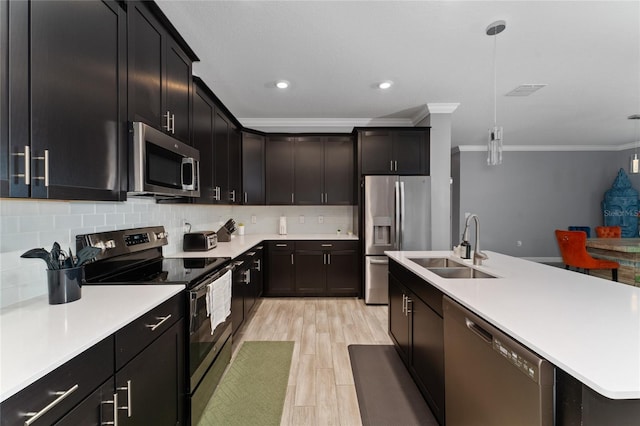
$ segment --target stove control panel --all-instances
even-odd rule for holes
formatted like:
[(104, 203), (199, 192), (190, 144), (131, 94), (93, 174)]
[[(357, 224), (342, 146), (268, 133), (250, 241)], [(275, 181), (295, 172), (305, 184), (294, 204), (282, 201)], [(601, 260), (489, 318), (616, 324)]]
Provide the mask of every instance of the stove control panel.
[(127, 247), (136, 245), (140, 244), (149, 243), (150, 239), (148, 233), (140, 233), (136, 234), (130, 234), (125, 236), (124, 240)]

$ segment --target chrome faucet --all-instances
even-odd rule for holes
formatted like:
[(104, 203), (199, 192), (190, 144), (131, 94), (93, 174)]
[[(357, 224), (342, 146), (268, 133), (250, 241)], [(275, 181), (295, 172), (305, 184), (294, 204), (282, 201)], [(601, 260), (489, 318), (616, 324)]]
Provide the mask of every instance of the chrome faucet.
[(482, 265), (482, 260), (488, 259), (488, 256), (480, 250), (479, 231), (480, 226), (479, 223), (479, 217), (475, 214), (471, 214), (467, 217), (463, 234), (463, 241), (468, 241), (468, 237), (470, 221), (473, 218), (475, 221), (476, 228), (474, 249), (473, 260), (473, 265)]

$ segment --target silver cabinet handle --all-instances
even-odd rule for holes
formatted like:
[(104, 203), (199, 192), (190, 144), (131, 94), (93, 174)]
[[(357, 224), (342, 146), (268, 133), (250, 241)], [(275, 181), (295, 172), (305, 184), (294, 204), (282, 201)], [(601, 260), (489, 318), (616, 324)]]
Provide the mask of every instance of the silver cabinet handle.
[(117, 391), (121, 391), (126, 390), (127, 392), (127, 406), (117, 407), (120, 410), (127, 410), (127, 416), (130, 417), (132, 416), (132, 401), (131, 397), (132, 393), (132, 382), (131, 380), (127, 380), (127, 386), (125, 387), (120, 387), (116, 388)]
[[(405, 313), (406, 299), (406, 297), (403, 293), (402, 298), (403, 296), (402, 309), (402, 313)], [(406, 317), (406, 314), (405, 315)]]
[(324, 202), (324, 194), (325, 193), (321, 192), (321, 204), (325, 203)]
[(325, 193), (325, 204), (328, 204), (328, 193)]
[(233, 190), (232, 191), (231, 190), (229, 194), (230, 196), (230, 200), (231, 202), (235, 202), (236, 201), (235, 198), (235, 192), (237, 191)]
[(276, 244), (276, 247), (287, 247), (287, 244)]
[(394, 160), (394, 171), (397, 171), (398, 169), (397, 164), (397, 160)]
[(166, 114), (163, 115), (163, 118), (165, 118), (166, 122), (162, 127), (168, 131), (166, 132), (170, 132), (171, 130), (171, 115), (169, 110), (167, 110)]
[(332, 244), (321, 244), (322, 247), (332, 247)]
[(113, 404), (113, 421), (107, 422), (101, 422), (101, 426), (108, 425), (118, 426), (118, 397), (117, 393), (113, 393), (113, 400), (101, 401), (101, 404)]
[(159, 320), (159, 322), (155, 324), (151, 325), (147, 324), (145, 325), (146, 327), (151, 329), (151, 331), (154, 331), (161, 325), (169, 319), (170, 319), (172, 315), (170, 314), (164, 317), (156, 317), (156, 320)]
[(260, 272), (261, 270), (261, 259), (258, 259), (254, 261), (254, 263), (256, 266), (256, 271)]
[(330, 265), (331, 265), (331, 253), (328, 253), (327, 256), (328, 261), (327, 264)]
[(326, 259), (326, 253), (323, 253), (323, 265), (326, 265), (327, 264)]
[(31, 177), (31, 173), (30, 169), (31, 161), (30, 148), (27, 144), (24, 148), (24, 152), (12, 153), (13, 156), (17, 156), (24, 157), (24, 173), (13, 174), (12, 177), (24, 178), (26, 186), (30, 185)]
[(217, 185), (214, 189), (214, 200), (219, 201), (220, 201), (220, 187), (218, 186)]
[(291, 258), (291, 264), (294, 265), (294, 255), (292, 252), (290, 256)]
[(52, 393), (53, 395), (57, 395), (58, 397), (38, 412), (27, 412), (22, 415), (26, 417), (29, 417), (29, 419), (25, 420), (25, 426), (29, 426), (40, 418), (48, 412), (80, 387), (76, 384), (66, 391), (57, 391)]
[(175, 114), (171, 114), (171, 133), (174, 134), (175, 134)]
[(244, 192), (244, 203), (247, 204), (248, 204), (248, 196), (247, 192)]
[(406, 315), (410, 314), (412, 312), (409, 308), (409, 304), (413, 302), (412, 301), (407, 295), (406, 300)]
[(393, 171), (393, 160), (390, 160), (390, 171)]
[(294, 201), (294, 193), (291, 193), (291, 202), (293, 205)]
[(250, 285), (250, 271), (248, 270), (246, 271), (244, 271), (244, 283), (248, 285), (249, 283)]
[(33, 157), (34, 160), (43, 160), (44, 162), (44, 176), (40, 177), (33, 177), (34, 180), (43, 180), (44, 182), (45, 187), (49, 187), (49, 150), (44, 150), (44, 156), (40, 157)]

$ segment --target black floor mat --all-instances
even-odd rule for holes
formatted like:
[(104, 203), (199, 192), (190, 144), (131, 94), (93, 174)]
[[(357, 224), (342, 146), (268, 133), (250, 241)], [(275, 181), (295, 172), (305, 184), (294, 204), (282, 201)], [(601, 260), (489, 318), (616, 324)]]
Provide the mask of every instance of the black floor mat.
[(438, 424), (395, 349), (392, 345), (348, 345), (349, 353), (363, 426), (437, 426)]

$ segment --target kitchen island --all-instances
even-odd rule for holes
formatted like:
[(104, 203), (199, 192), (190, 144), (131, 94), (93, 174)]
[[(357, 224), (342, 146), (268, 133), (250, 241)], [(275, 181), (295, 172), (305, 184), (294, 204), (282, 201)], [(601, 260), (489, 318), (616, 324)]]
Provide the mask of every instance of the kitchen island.
[[(618, 281), (635, 286), (640, 287), (640, 238), (592, 238), (587, 240), (586, 244), (587, 250), (592, 256), (596, 258), (617, 261), (620, 265), (618, 272)], [(611, 274), (608, 270), (593, 270), (593, 275), (605, 278)]]
[[(586, 399), (599, 406), (608, 407), (636, 422), (640, 413), (640, 288), (492, 252), (486, 252), (490, 258), (480, 266), (472, 266), (468, 260), (464, 263), (497, 278), (444, 278), (412, 261), (411, 258), (453, 257), (450, 251), (417, 251), (413, 252), (386, 252), (388, 257), (449, 297), (550, 362), (560, 370), (558, 376), (570, 378), (570, 384), (565, 381), (557, 388), (557, 392), (580, 392), (582, 402), (576, 402), (572, 408), (580, 410)], [(570, 410), (564, 407), (566, 394), (561, 394), (557, 410)], [(563, 413), (564, 419), (576, 415)]]

